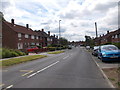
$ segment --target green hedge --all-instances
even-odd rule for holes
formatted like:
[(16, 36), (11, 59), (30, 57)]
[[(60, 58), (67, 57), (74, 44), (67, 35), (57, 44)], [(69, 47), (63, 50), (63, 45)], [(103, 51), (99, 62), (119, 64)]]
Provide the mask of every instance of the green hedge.
[(111, 43), (116, 46), (120, 49), (120, 43)]
[(20, 56), (27, 55), (25, 53), (18, 50), (15, 50), (6, 48), (2, 48), (2, 58), (7, 58)]

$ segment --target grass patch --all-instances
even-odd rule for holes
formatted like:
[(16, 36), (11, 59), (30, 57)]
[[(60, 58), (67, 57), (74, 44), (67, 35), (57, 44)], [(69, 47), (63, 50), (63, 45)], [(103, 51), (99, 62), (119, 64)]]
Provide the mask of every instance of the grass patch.
[(31, 61), (42, 58), (47, 57), (46, 55), (33, 55), (31, 56), (27, 56), (18, 58), (14, 58), (6, 60), (0, 61), (0, 64), (1, 62), (3, 67), (4, 67), (13, 65), (25, 62), (30, 61)]
[(57, 51), (53, 52), (48, 52), (48, 54), (57, 54), (65, 52), (66, 51)]
[(113, 78), (108, 78), (109, 80), (114, 81), (116, 80)]

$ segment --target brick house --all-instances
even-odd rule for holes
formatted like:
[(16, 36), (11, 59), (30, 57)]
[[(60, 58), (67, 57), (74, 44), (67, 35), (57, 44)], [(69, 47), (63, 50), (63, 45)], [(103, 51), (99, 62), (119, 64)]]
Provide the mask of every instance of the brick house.
[(15, 49), (23, 49), (29, 47), (31, 45), (38, 45), (42, 44), (38, 41), (40, 41), (40, 35), (32, 30), (33, 29), (30, 29), (28, 24), (26, 24), (26, 27), (18, 25), (14, 23), (14, 19), (11, 19), (11, 23), (8, 22), (4, 20), (3, 22), (2, 20), (2, 36), (3, 34), (2, 39), (2, 46), (5, 47)]
[(100, 37), (94, 39), (95, 43), (95, 45), (100, 45), (110, 43), (119, 43), (120, 41), (120, 29), (110, 32), (108, 30), (106, 35), (103, 34), (102, 37), (100, 34)]
[(48, 45), (54, 45), (58, 44), (58, 36), (52, 35), (50, 35), (50, 31), (48, 31), (48, 35), (47, 42), (48, 40)]
[(120, 43), (120, 27), (119, 29), (113, 32), (111, 36), (112, 36), (111, 41), (113, 43)]

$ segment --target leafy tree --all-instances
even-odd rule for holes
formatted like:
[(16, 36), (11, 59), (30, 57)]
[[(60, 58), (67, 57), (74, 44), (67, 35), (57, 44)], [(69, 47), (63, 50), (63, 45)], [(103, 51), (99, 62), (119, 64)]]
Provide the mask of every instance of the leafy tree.
[(60, 45), (66, 46), (64, 45), (68, 45), (68, 40), (65, 38), (62, 37), (59, 39)]

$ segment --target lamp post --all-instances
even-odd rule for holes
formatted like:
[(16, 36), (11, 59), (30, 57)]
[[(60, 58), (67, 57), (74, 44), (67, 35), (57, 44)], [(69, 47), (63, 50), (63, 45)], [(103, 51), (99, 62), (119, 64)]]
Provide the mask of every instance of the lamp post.
[(61, 36), (60, 31), (60, 21), (62, 20), (59, 20), (59, 40)]
[(60, 21), (62, 20), (59, 20), (59, 46), (60, 44), (60, 36), (61, 38), (60, 31)]

